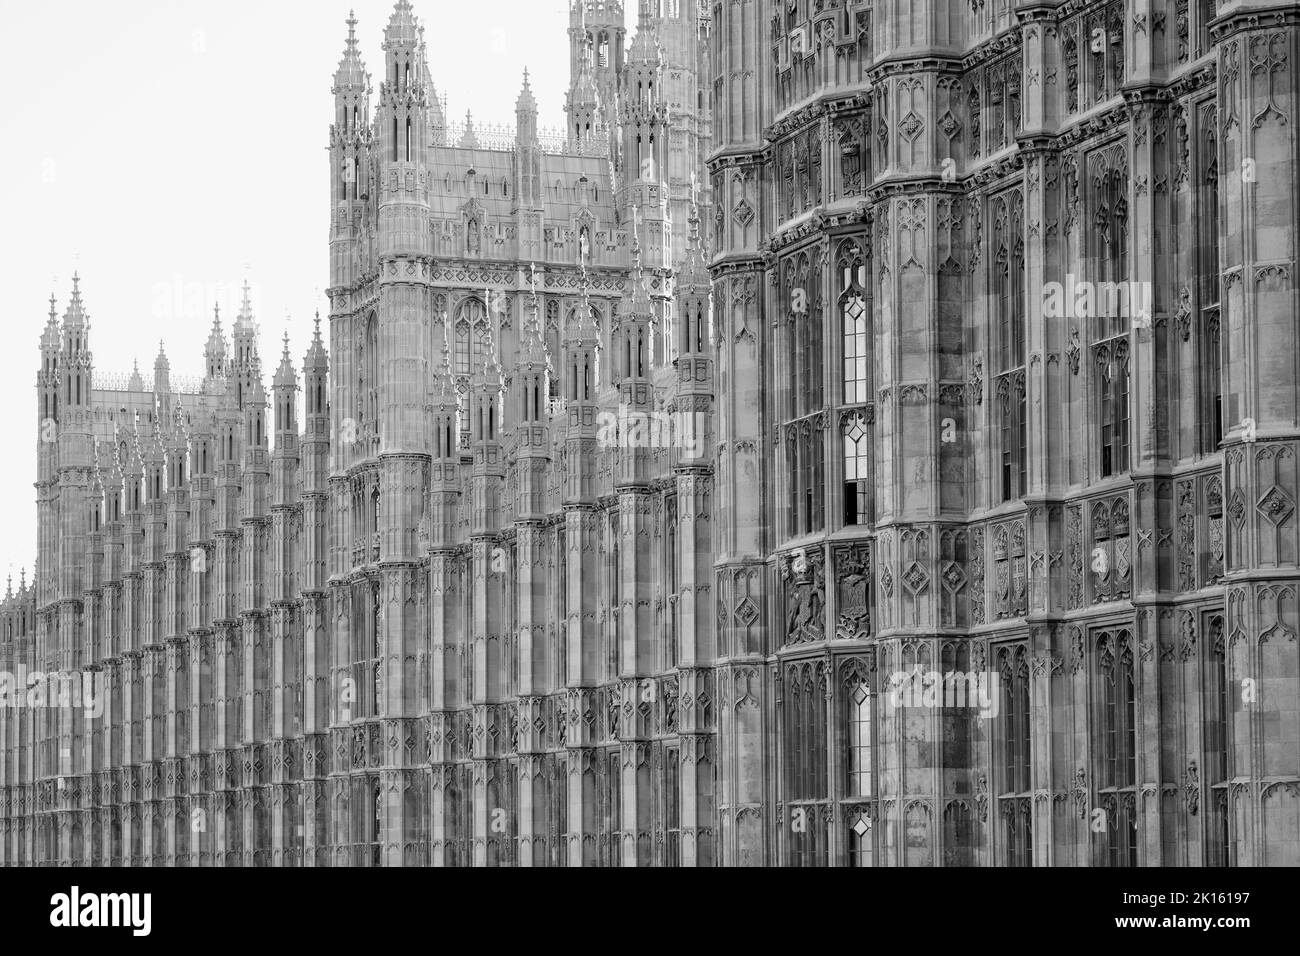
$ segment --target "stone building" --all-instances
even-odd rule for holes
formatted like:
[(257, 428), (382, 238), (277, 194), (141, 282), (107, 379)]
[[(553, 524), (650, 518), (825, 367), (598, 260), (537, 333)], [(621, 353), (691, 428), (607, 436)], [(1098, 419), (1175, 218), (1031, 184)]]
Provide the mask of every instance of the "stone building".
[[(718, 404), (714, 561), (718, 587), (719, 858), (727, 862), (889, 865), (1255, 865), (1300, 863), (1300, 684), (1297, 680), (1298, 329), (1297, 8), (1293, 3), (1138, 0), (1104, 2), (740, 0), (715, 4), (714, 301)], [(995, 700), (988, 712), (899, 696), (938, 675), (982, 675)]]
[[(630, 44), (620, 3), (582, 0), (572, 6), (566, 130), (543, 132), (526, 78), (510, 132), (446, 121), (410, 4), (399, 0), (387, 29), (377, 102), (352, 27), (334, 85), (329, 316), (298, 371), (285, 350), (267, 392), (250, 301), (227, 343), (215, 318), (201, 382), (176, 386), (160, 353), (152, 385), (96, 377), (79, 287), (60, 322), (52, 301), (38, 373), (38, 573), (0, 604), (0, 670), (51, 673), (27, 707), (0, 707), (0, 862), (174, 865), (1267, 865), (1300, 863), (1300, 519), (1297, 253), (1300, 14), (1290, 2), (1187, 0), (644, 0)], [(72, 676), (89, 674), (96, 706), (54, 706)]]

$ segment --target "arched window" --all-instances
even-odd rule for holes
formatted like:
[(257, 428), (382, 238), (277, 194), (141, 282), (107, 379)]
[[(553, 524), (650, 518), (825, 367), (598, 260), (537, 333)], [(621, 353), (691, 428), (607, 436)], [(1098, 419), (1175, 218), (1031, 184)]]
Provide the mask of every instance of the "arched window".
[(844, 428), (843, 436), (844, 448), (844, 525), (849, 526), (867, 524), (869, 520), (871, 467), (869, 444), (869, 433), (864, 420), (861, 416), (855, 416)]
[(869, 688), (864, 681), (849, 689), (847, 724), (848, 731), (847, 796), (872, 796), (872, 700)]
[(454, 346), (454, 368), (457, 375), (468, 375), (470, 371), (470, 326), (468, 321), (462, 319), (455, 325)]
[(993, 349), (996, 378), (999, 472), (1001, 499), (1005, 502), (1026, 494), (1027, 433), (1025, 359), (1025, 316), (1024, 299), (1025, 272), (1023, 200), (1019, 191), (1014, 189), (992, 200), (993, 253), (990, 264), (990, 282), (996, 314)]
[(454, 329), (454, 368), (457, 375), (468, 375), (481, 370), (489, 348), (490, 329), (487, 320), (486, 306), (478, 297), (469, 297), (460, 304)]
[(842, 290), (839, 301), (842, 329), (844, 384), (844, 403), (849, 404), (869, 402), (871, 353), (868, 332), (867, 306), (865, 293), (866, 269), (860, 247), (855, 242), (844, 247), (839, 258), (840, 281)]
[(1097, 663), (1100, 681), (1100, 740), (1101, 764), (1099, 771), (1101, 787), (1112, 789), (1102, 806), (1107, 815), (1106, 842), (1108, 866), (1133, 867), (1138, 865), (1137, 840), (1137, 818), (1135, 810), (1137, 733), (1135, 680), (1131, 634), (1125, 628), (1115, 632), (1102, 633), (1097, 640)]
[(1102, 478), (1120, 474), (1129, 469), (1129, 366), (1130, 290), (1135, 287), (1128, 282), (1127, 191), (1128, 176), (1126, 156), (1117, 148), (1090, 158), (1095, 204), (1092, 268), (1098, 279), (1094, 286), (1092, 323), (1097, 330), (1094, 347), (1098, 434), (1098, 461)]
[(372, 311), (365, 323), (359, 364), (358, 401), (358, 419), (363, 422), (368, 422), (377, 427), (379, 362), (378, 351), (378, 329), (377, 316)]
[(1032, 866), (1032, 829), (1029, 809), (1031, 784), (1030, 768), (1031, 740), (1029, 702), (1029, 678), (1028, 657), (1025, 645), (1007, 645), (998, 651), (998, 674), (1001, 686), (1001, 717), (999, 758), (996, 773), (999, 810), (1005, 833), (1005, 863), (1009, 866)]

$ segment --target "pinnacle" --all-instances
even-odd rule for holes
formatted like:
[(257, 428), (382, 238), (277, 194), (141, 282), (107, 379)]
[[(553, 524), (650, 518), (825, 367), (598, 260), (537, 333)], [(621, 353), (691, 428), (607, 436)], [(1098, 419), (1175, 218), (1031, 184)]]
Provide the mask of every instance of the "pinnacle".
[(524, 69), (522, 88), (516, 103), (516, 110), (520, 112), (537, 112), (537, 103), (531, 89), (528, 68)]
[(418, 41), (419, 29), (409, 0), (397, 0), (385, 32), (385, 44), (406, 42), (414, 43)]
[(479, 145), (473, 124), (472, 113), (468, 108), (466, 112), (465, 130), (462, 138), (458, 148), (473, 149), (477, 149)]
[(350, 11), (346, 22), (348, 26), (348, 34), (345, 44), (345, 48), (334, 78), (334, 93), (344, 88), (365, 88), (367, 81), (355, 31), (358, 22), (354, 11)]

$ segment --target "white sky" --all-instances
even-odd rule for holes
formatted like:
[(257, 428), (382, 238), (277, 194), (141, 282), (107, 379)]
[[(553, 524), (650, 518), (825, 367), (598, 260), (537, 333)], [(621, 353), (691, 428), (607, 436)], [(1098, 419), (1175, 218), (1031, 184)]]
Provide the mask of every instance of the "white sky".
[[(287, 327), (294, 361), (300, 365), (328, 279), (328, 128), (332, 115), (331, 79), (344, 47), (348, 9), (356, 8), (360, 46), (375, 89), (382, 74), (382, 32), (393, 6), (391, 0), (113, 0), (6, 3), (0, 87), (12, 91), (0, 118), (0, 276), (10, 311), (0, 352), (0, 395), (8, 463), (0, 471), (4, 507), (0, 552), (0, 578), (35, 562), (38, 342), (53, 291), (60, 317), (66, 309), (72, 272), (79, 271), (97, 372), (126, 373), (136, 357), (149, 384), (160, 338), (164, 338), (173, 376), (198, 375), (215, 299), (220, 297), (227, 335), (244, 278), (252, 285), (267, 379), (278, 363), (281, 336)], [(426, 33), (434, 84), (448, 99), (448, 120), (460, 121), (468, 107), (477, 121), (514, 125), (514, 101), (527, 65), (544, 127), (561, 127), (568, 76), (568, 0), (498, 0), (476, 3), (412, 0)], [(629, 29), (635, 24), (635, 3), (627, 2)]]

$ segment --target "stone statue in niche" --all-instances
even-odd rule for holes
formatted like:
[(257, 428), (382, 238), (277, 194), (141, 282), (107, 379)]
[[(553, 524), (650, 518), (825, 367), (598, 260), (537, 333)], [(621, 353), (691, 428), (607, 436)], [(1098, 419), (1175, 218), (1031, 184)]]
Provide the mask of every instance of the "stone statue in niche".
[(851, 124), (845, 123), (839, 126), (839, 143), (843, 192), (847, 195), (857, 193), (861, 188), (861, 166), (860, 147), (857, 136)]
[(467, 222), (466, 238), (467, 254), (472, 257), (480, 255), (480, 227), (477, 218), (472, 218)]
[(838, 574), (836, 584), (838, 618), (836, 624), (836, 637), (843, 639), (866, 638), (870, 633), (870, 621), (868, 587), (870, 582), (864, 554), (845, 551), (837, 555)]
[(824, 639), (825, 599), (824, 567), (821, 555), (798, 552), (784, 564), (783, 572), (787, 580), (787, 627), (786, 642), (791, 644)]

